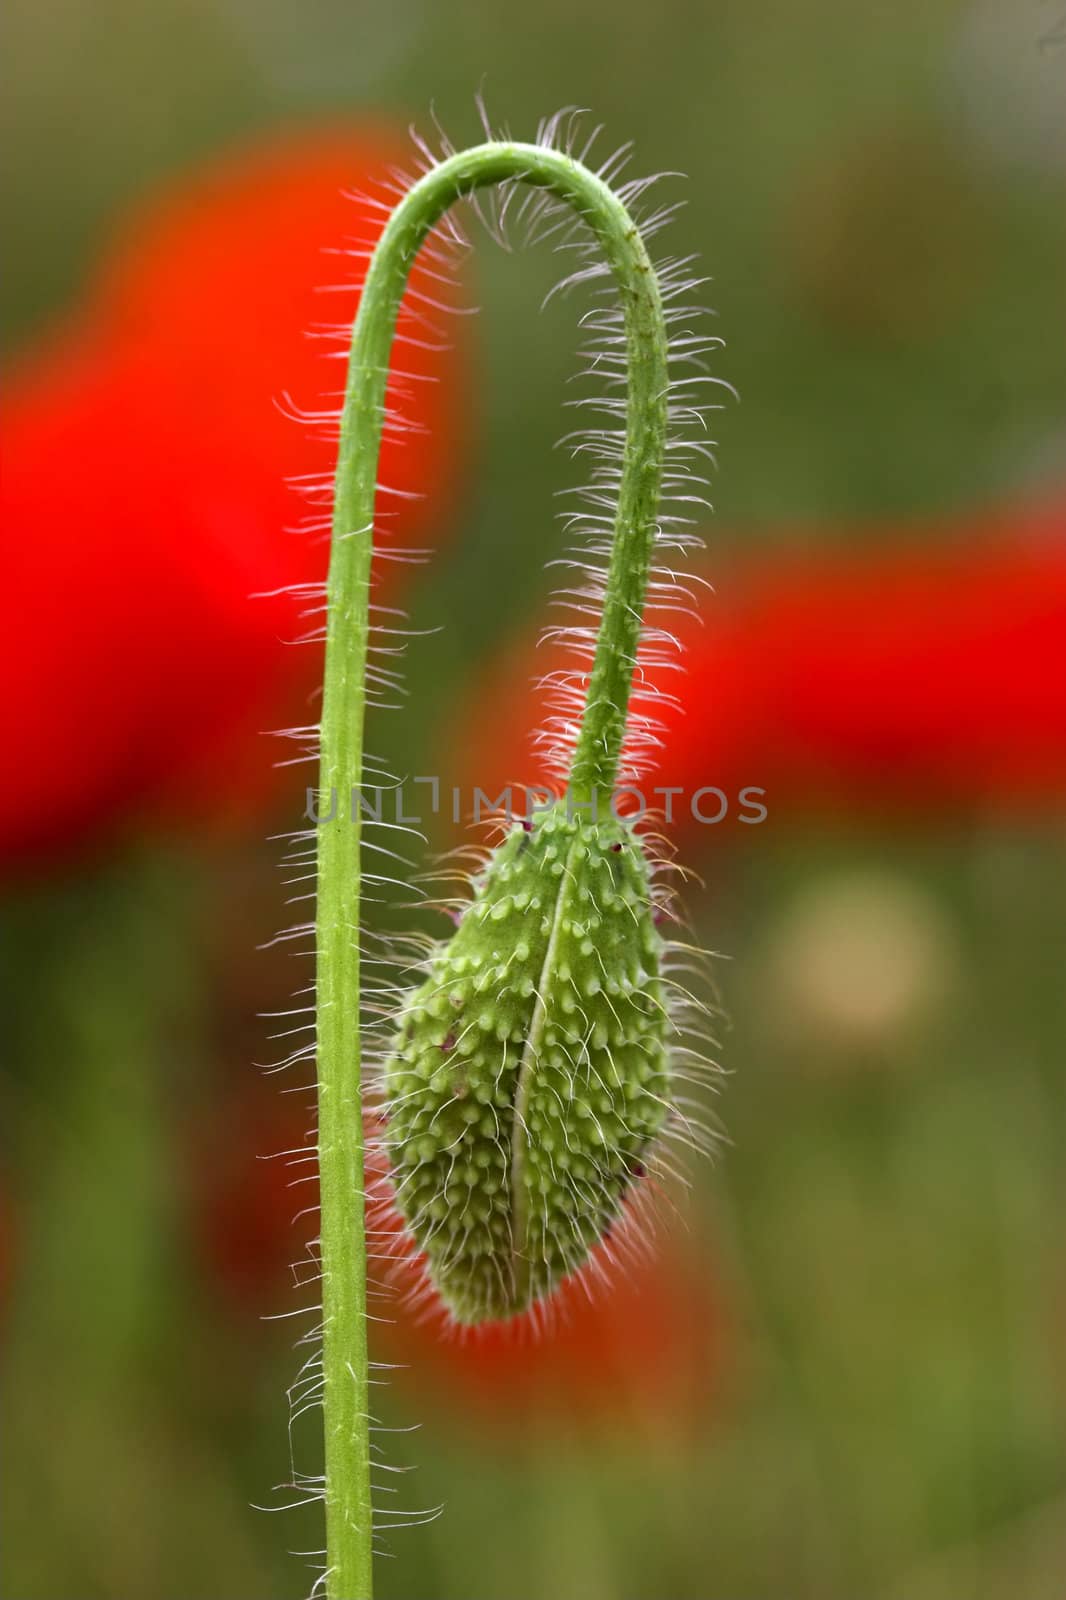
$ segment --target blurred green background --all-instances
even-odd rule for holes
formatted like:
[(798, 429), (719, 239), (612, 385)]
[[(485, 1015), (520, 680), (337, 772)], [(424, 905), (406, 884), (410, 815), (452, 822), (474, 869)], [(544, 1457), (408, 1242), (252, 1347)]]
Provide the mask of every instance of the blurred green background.
[[(733, 1599), (1052, 1600), (1066, 1571), (1066, 1251), (1064, 1247), (1066, 844), (1061, 818), (920, 812), (902, 821), (839, 812), (685, 845), (708, 886), (688, 906), (719, 963), (729, 1145), (715, 1169), (694, 1172), (686, 1244), (715, 1312), (689, 1333), (698, 1399), (679, 1416), (604, 1401), (595, 1414), (520, 1401), (521, 1363), (485, 1407), (414, 1361), (379, 1394), (390, 1443), (401, 1508), (447, 1503), (439, 1521), (391, 1538), (380, 1594), (451, 1600)], [(10, 243), (1, 320), (10, 348), (25, 347), (77, 293), (116, 221), (137, 198), (237, 137), (343, 112), (427, 127), (431, 105), (455, 141), (476, 137), (475, 91), (518, 137), (560, 104), (589, 106), (614, 140), (634, 139), (640, 168), (690, 174), (670, 249), (699, 253), (728, 346), (714, 366), (743, 397), (721, 414), (709, 562), (824, 531), (828, 543), (1063, 483), (1066, 45), (1041, 48), (1056, 7), (1022, 1), (776, 4), (548, 0), (532, 13), (487, 2), (256, 0), (11, 0), (1, 188)], [(243, 1183), (284, 1118), (254, 1085), (266, 1030), (255, 1013), (284, 1005), (293, 967), (265, 943), (283, 918), (269, 817), (254, 816), (245, 837), (144, 833), (85, 862), (26, 872), (8, 890), (4, 935), (4, 1544), (2, 1593), (14, 1600), (245, 1600), (302, 1593), (298, 1551), (318, 1544), (314, 1513), (257, 1514), (288, 1473), (283, 1395), (295, 1372), (292, 1323), (258, 1319), (287, 1308), (285, 1193)], [(373, 742), (397, 770), (425, 771), (434, 737), (517, 629), (541, 617), (562, 535), (554, 516), (575, 314), (566, 302), (532, 313), (558, 272), (549, 251), (509, 256), (478, 242), (466, 478), (450, 512), (456, 534), (406, 595), (416, 627), (448, 626), (410, 649), (408, 712), (380, 720)]]

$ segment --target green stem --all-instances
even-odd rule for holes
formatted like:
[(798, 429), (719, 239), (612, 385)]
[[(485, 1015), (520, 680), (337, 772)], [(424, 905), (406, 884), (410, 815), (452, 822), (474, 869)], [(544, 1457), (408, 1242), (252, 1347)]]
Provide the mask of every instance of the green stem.
[(666, 338), (657, 280), (635, 223), (606, 183), (562, 152), (530, 144), (490, 143), (453, 155), (416, 183), (392, 213), (370, 263), (356, 318), (340, 433), (329, 578), (320, 778), (328, 822), (318, 829), (317, 1014), (327, 1561), (327, 1600), (365, 1600), (372, 1592), (363, 1143), (361, 1112), (359, 1012), (360, 817), (349, 801), (362, 782), (369, 583), (376, 481), (391, 347), (408, 274), (425, 237), (456, 200), (486, 186), (514, 179), (548, 190), (586, 221), (613, 272), (624, 311), (629, 397), (619, 499), (604, 608), (585, 712), (570, 775), (570, 792), (581, 801), (612, 789), (618, 767), (651, 558), (665, 444), (667, 383)]

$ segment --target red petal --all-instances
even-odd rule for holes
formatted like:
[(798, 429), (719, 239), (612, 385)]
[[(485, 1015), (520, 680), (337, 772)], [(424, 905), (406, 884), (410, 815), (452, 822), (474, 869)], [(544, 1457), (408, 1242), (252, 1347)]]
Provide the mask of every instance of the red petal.
[[(318, 287), (361, 270), (323, 252), (381, 228), (380, 214), (340, 193), (380, 175), (400, 152), (387, 135), (350, 130), (292, 140), (241, 154), (187, 181), (143, 211), (115, 252), (84, 312), (18, 365), (4, 402), (3, 518), (8, 541), (0, 622), (9, 684), (7, 742), (13, 775), (0, 800), (0, 853), (77, 846), (146, 804), (177, 814), (251, 804), (273, 788), (274, 749), (259, 736), (264, 728), (313, 719), (306, 700), (321, 668), (317, 653), (285, 643), (304, 628), (293, 599), (250, 600), (256, 592), (325, 577), (327, 540), (287, 532), (304, 511), (285, 479), (332, 470), (334, 441), (283, 416), (275, 401), (286, 391), (310, 411), (323, 410), (343, 381), (343, 363), (328, 361), (306, 330), (318, 319), (351, 320), (358, 295), (319, 296)], [(395, 365), (443, 383), (411, 382), (404, 411), (427, 432), (385, 442), (381, 481), (429, 500), (390, 499), (384, 506), (389, 537), (417, 538), (440, 525), (440, 505), (455, 472), (457, 362), (451, 353), (400, 346)], [(386, 562), (379, 573), (386, 597), (409, 568)]]

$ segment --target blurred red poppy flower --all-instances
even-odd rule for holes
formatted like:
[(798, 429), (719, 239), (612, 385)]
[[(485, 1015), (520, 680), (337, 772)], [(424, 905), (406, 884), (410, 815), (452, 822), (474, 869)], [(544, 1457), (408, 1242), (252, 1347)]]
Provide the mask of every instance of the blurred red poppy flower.
[[(697, 1428), (723, 1364), (729, 1334), (725, 1305), (707, 1261), (665, 1228), (653, 1251), (618, 1269), (609, 1288), (578, 1283), (565, 1287), (543, 1332), (524, 1320), (477, 1330), (447, 1331), (443, 1317), (412, 1309), (408, 1298), (422, 1283), (414, 1260), (401, 1243), (402, 1225), (393, 1210), (375, 1205), (371, 1220), (372, 1278), (392, 1285), (373, 1302), (374, 1359), (411, 1367), (411, 1381), (429, 1402), (473, 1412), (484, 1425), (530, 1425), (572, 1415), (584, 1424), (621, 1425), (639, 1420), (645, 1430)], [(260, 1080), (236, 1089), (229, 1110), (213, 1109), (210, 1123), (193, 1130), (188, 1143), (189, 1215), (194, 1253), (212, 1297), (238, 1319), (287, 1309), (286, 1302), (311, 1303), (314, 1272), (307, 1246), (317, 1230), (314, 1209), (294, 1222), (297, 1212), (317, 1202), (307, 1110), (279, 1097), (274, 1085)], [(368, 1171), (376, 1168), (373, 1139), (368, 1137)], [(294, 1262), (297, 1281), (311, 1286), (311, 1294), (292, 1289)]]
[[(642, 788), (650, 804), (663, 806), (650, 792), (656, 784), (682, 788), (672, 806), (677, 827), (692, 826), (691, 796), (704, 785), (722, 790), (737, 821), (739, 792), (747, 786), (763, 787), (769, 814), (778, 820), (822, 806), (933, 813), (938, 810), (1057, 807), (1066, 795), (1066, 503), (988, 515), (973, 522), (909, 529), (907, 541), (796, 550), (713, 570), (717, 593), (702, 603), (702, 622), (680, 621), (684, 675), (662, 680), (678, 704), (663, 703), (661, 744)], [(548, 646), (535, 653), (528, 641), (487, 677), (488, 686), (450, 734), (448, 748), (459, 751), (457, 778), (492, 793), (532, 772), (528, 742), (542, 712), (529, 680), (565, 664)], [(714, 816), (722, 803), (710, 795), (699, 802), (703, 815)]]
[[(286, 644), (305, 629), (298, 598), (272, 592), (325, 577), (327, 539), (290, 531), (309, 510), (289, 484), (328, 483), (335, 447), (330, 422), (344, 383), (344, 354), (367, 250), (384, 215), (351, 190), (372, 190), (406, 154), (393, 135), (370, 128), (339, 128), (265, 143), (214, 164), (148, 201), (112, 250), (86, 300), (68, 322), (15, 364), (4, 395), (2, 505), (7, 547), (0, 621), (9, 684), (7, 742), (15, 772), (0, 796), (0, 852), (7, 856), (73, 844), (146, 805), (170, 815), (216, 815), (261, 793), (274, 757), (258, 734), (287, 720), (311, 721), (305, 700), (316, 675), (315, 654)], [(426, 329), (422, 302), (407, 303), (389, 394), (411, 427), (384, 443), (379, 519), (389, 541), (436, 536), (454, 475), (458, 358)], [(449, 292), (416, 268), (413, 285), (439, 302)], [(403, 567), (387, 561), (377, 576), (387, 600)], [(286, 410), (314, 420), (301, 427)]]
[(288, 1308), (295, 1270), (310, 1276), (309, 1243), (318, 1231), (313, 1211), (298, 1219), (296, 1214), (317, 1203), (309, 1109), (280, 1094), (274, 1083), (245, 1075), (248, 1079), (212, 1108), (210, 1120), (190, 1126), (185, 1143), (187, 1216), (192, 1250), (204, 1282), (220, 1305), (238, 1319), (253, 1319)]
[(384, 1360), (411, 1368), (411, 1382), (429, 1401), (477, 1419), (484, 1425), (558, 1428), (560, 1418), (607, 1429), (639, 1425), (641, 1432), (678, 1433), (701, 1428), (728, 1358), (729, 1320), (726, 1301), (708, 1259), (669, 1232), (640, 1258), (611, 1272), (607, 1285), (580, 1280), (562, 1287), (542, 1329), (524, 1319), (467, 1330), (446, 1330), (441, 1318), (418, 1318), (401, 1302), (376, 1309), (376, 1346)]

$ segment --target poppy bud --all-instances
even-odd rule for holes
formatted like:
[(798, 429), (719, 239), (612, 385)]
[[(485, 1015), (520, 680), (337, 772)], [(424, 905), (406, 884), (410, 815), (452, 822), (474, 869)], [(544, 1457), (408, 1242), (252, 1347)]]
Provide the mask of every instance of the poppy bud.
[(520, 1314), (581, 1267), (613, 1225), (644, 1166), (646, 1149), (663, 1128), (668, 1108), (667, 1017), (660, 968), (664, 945), (653, 919), (649, 866), (641, 840), (625, 820), (588, 821), (559, 804), (538, 818), (531, 833), (518, 826), (492, 854), (460, 926), (430, 957), (428, 978), (407, 1002), (386, 1074), (389, 1149), (400, 1210), (426, 1258), (429, 1276), (457, 1321), (475, 1323)]

